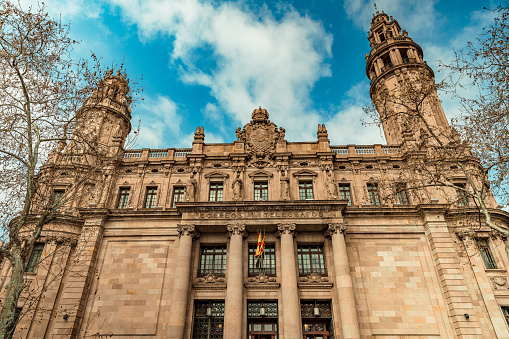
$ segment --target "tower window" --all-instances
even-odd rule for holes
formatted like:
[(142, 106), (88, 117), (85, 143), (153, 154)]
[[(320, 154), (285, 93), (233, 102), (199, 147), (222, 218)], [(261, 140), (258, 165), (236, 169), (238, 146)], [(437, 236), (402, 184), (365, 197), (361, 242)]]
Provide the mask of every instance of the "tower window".
[(486, 269), (496, 269), (497, 267), (489, 246), (488, 242), (486, 238), (480, 238), (482, 239), (477, 239), (477, 245), (482, 259)]
[(152, 208), (155, 206), (157, 194), (157, 187), (147, 187), (147, 191), (146, 196), (144, 208)]
[(265, 182), (255, 182), (254, 187), (254, 199), (255, 201), (262, 200), (268, 200), (268, 182), (264, 181)]
[(59, 211), (59, 209), (62, 204), (61, 200), (63, 197), (65, 193), (65, 191), (63, 190), (55, 190), (53, 193), (53, 206), (55, 211)]
[(117, 208), (119, 209), (123, 209), (127, 208), (129, 197), (130, 192), (130, 188), (129, 187), (127, 188), (123, 187), (125, 188), (120, 188), (119, 194), (119, 198)]
[(458, 202), (458, 203), (460, 206), (464, 206), (468, 205), (468, 199), (467, 194), (465, 190), (466, 189), (466, 185), (463, 183), (457, 183), (453, 185), (457, 186), (456, 187), (456, 191)]
[(399, 184), (398, 184), (396, 189), (397, 191), (398, 200), (401, 205), (409, 205), (409, 201), (408, 196), (406, 190), (405, 184), (401, 183)]
[(384, 42), (386, 40), (385, 35), (383, 32), (381, 32), (377, 35), (379, 35), (380, 41), (380, 42)]
[(34, 246), (28, 262), (25, 269), (25, 272), (34, 273), (39, 263), (44, 247), (44, 243), (36, 243)]

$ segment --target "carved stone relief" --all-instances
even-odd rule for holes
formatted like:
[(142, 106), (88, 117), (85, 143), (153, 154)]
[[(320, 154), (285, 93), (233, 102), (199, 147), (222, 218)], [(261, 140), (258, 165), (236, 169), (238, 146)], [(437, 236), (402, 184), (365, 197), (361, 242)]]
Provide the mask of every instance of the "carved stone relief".
[(204, 277), (199, 278), (198, 277), (197, 282), (202, 283), (215, 283), (219, 282), (221, 283), (225, 282), (225, 278), (221, 277), (216, 277), (216, 276), (212, 274), (209, 274)]
[(300, 277), (300, 279), (299, 279), (301, 282), (314, 283), (329, 282), (329, 278), (327, 277), (323, 277), (315, 273), (311, 273), (311, 274), (305, 277)]
[(270, 277), (266, 275), (262, 272), (260, 272), (258, 276), (248, 278), (248, 282), (262, 283), (275, 282), (276, 282), (276, 278), (274, 277)]

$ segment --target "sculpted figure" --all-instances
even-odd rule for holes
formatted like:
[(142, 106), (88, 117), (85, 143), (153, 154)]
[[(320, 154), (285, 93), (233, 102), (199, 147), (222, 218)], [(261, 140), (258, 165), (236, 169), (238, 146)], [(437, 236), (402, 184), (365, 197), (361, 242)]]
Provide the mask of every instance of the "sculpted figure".
[(232, 185), (233, 194), (234, 200), (242, 200), (241, 192), (242, 190), (242, 179), (240, 179), (240, 174), (238, 171), (235, 180)]
[(285, 177), (284, 176), (281, 180), (280, 184), (281, 186), (281, 199), (284, 200), (288, 199), (289, 197), (289, 178)]
[(332, 175), (332, 171), (330, 169), (327, 173), (326, 181), (327, 191), (329, 195), (329, 198), (331, 198), (335, 199), (337, 196), (336, 184), (334, 179)]
[(190, 180), (186, 183), (185, 190), (185, 201), (192, 202), (194, 202), (195, 198), (195, 194), (196, 184), (197, 182), (195, 178), (194, 180), (194, 171), (190, 176)]
[(285, 134), (285, 129), (282, 127), (280, 127), (278, 133), (278, 139), (280, 140), (284, 140)]
[(239, 127), (238, 127), (235, 132), (236, 134), (236, 136), (237, 140), (241, 140), (242, 134), (241, 128)]

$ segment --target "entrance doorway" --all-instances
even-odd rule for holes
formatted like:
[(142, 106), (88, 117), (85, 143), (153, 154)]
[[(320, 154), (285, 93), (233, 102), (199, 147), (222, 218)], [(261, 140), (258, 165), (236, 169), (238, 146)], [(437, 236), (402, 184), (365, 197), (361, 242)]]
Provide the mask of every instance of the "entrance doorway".
[(329, 329), (330, 320), (324, 319), (303, 319), (303, 339), (328, 339), (330, 334)]
[(277, 319), (254, 319), (249, 321), (248, 328), (248, 339), (278, 339)]

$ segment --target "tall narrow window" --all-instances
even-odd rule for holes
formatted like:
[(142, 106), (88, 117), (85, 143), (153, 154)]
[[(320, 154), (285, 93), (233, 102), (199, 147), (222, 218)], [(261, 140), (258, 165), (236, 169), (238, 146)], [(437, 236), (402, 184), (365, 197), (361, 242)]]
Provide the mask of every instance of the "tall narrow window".
[(127, 208), (129, 197), (130, 192), (130, 188), (125, 188), (121, 187), (119, 193), (119, 197), (117, 209), (123, 209)]
[(509, 307), (502, 307), (502, 311), (506, 321), (506, 322), (509, 327)]
[(147, 208), (152, 208), (155, 206), (157, 194), (157, 187), (147, 187), (147, 189), (145, 203), (144, 207)]
[(226, 246), (215, 246), (213, 247), (202, 247), (200, 257), (200, 264), (198, 272), (198, 276), (201, 277), (211, 274), (217, 276), (225, 276), (226, 262)]
[(59, 200), (61, 200), (65, 193), (65, 191), (63, 190), (55, 190), (53, 193), (53, 206), (55, 210), (55, 211), (59, 211), (60, 206), (61, 208), (62, 202)]
[(477, 243), (480, 254), (485, 266), (485, 268), (490, 269), (495, 269), (498, 267), (497, 266), (490, 250), (488, 242), (486, 238), (479, 238), (481, 239), (477, 239)]
[(313, 190), (312, 181), (299, 181), (299, 196), (300, 200), (313, 200)]
[(453, 184), (456, 186), (456, 192), (458, 200), (458, 204), (461, 206), (465, 206), (468, 205), (468, 199), (467, 194), (465, 190), (466, 189), (466, 185), (463, 183), (457, 183)]
[(323, 251), (323, 247), (320, 245), (316, 245), (312, 246), (298, 246), (298, 258), (299, 276), (305, 276), (309, 275), (313, 273), (323, 276), (327, 275), (324, 258)]
[(173, 191), (172, 208), (176, 208), (176, 204), (177, 202), (181, 202), (183, 201), (184, 191), (184, 187), (174, 187)]
[(256, 251), (257, 245), (253, 244), (249, 246), (249, 257), (248, 274), (250, 277), (259, 275), (262, 271), (265, 275), (275, 277), (276, 273), (275, 247), (274, 244), (267, 244), (266, 243), (262, 258), (255, 258)]
[(222, 182), (220, 183), (212, 183), (210, 184), (209, 197), (209, 201), (223, 201), (223, 184)]
[(348, 205), (352, 205), (351, 193), (350, 188), (350, 184), (339, 184), (339, 193), (340, 199), (347, 200), (348, 200)]
[(34, 246), (31, 254), (25, 269), (25, 272), (29, 272), (34, 273), (38, 265), (44, 248), (44, 244), (42, 243), (36, 243)]
[(376, 183), (368, 183), (367, 185), (368, 195), (370, 200), (370, 204), (373, 205), (380, 205), (380, 200), (378, 191), (378, 187)]
[(397, 192), (398, 200), (401, 205), (409, 205), (409, 201), (407, 193), (405, 184), (401, 183), (397, 185)]
[(195, 308), (192, 339), (208, 339), (223, 338), (224, 316), (224, 301), (219, 301), (216, 300), (212, 301), (195, 301)]
[(268, 200), (268, 182), (264, 181), (266, 182), (255, 182), (254, 187), (254, 199), (255, 201), (262, 200)]

